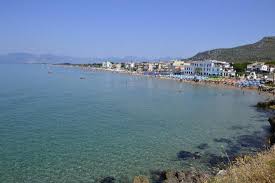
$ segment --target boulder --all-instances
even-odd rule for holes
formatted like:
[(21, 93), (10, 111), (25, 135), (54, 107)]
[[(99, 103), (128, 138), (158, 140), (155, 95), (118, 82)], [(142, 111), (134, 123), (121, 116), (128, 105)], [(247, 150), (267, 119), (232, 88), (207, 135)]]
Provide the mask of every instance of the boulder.
[(275, 104), (275, 100), (269, 100), (271, 101), (262, 102), (258, 102), (256, 106), (260, 108), (269, 108), (270, 106), (274, 106)]
[(268, 120), (271, 126), (272, 131), (275, 131), (275, 116), (272, 116), (271, 118), (270, 116)]
[(176, 177), (176, 172), (174, 171), (167, 171), (165, 174), (166, 179), (168, 179)]
[(206, 181), (208, 177), (206, 174), (194, 171), (179, 171), (175, 172), (171, 171), (167, 171), (165, 175), (166, 175), (164, 182), (165, 183), (202, 183)]
[(185, 180), (186, 178), (185, 172), (183, 171), (179, 171), (178, 173), (177, 171), (177, 176), (179, 181)]
[(173, 178), (172, 178), (164, 180), (164, 183), (179, 183), (179, 180), (175, 177)]
[(150, 171), (152, 182), (162, 182), (165, 180), (166, 174), (165, 176), (166, 172), (162, 170), (152, 170), (154, 171)]
[(149, 183), (149, 181), (147, 177), (141, 176), (135, 176), (134, 179), (133, 183)]
[(275, 133), (271, 135), (269, 139), (269, 141), (270, 145), (275, 147)]
[(185, 151), (181, 151), (177, 153), (177, 155), (178, 159), (182, 160), (195, 159), (199, 159), (201, 156), (199, 152), (191, 153), (193, 152)]
[(206, 182), (206, 181), (208, 177), (209, 176), (205, 174), (200, 172), (194, 171), (189, 171), (185, 173), (185, 177), (186, 176), (184, 180), (180, 181), (183, 183), (201, 183)]
[(115, 178), (110, 176), (102, 178), (99, 182), (102, 183), (114, 183), (115, 182)]
[(227, 171), (225, 170), (219, 170), (219, 173), (218, 171), (217, 176), (222, 176), (226, 175)]
[(173, 171), (167, 171), (165, 174), (165, 178), (166, 178), (164, 182), (165, 183), (178, 183), (179, 182), (177, 177), (176, 176), (177, 172)]

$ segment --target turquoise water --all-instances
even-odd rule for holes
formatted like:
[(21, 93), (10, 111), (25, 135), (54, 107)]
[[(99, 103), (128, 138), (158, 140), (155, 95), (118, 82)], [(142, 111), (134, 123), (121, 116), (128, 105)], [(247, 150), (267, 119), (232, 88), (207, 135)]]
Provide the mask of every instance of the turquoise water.
[[(266, 115), (252, 107), (257, 101), (263, 100), (263, 97), (253, 92), (237, 90), (227, 90), (202, 86), (198, 86), (165, 80), (105, 72), (94, 72), (68, 68), (51, 67), (52, 74), (48, 74), (49, 67), (43, 65), (0, 65), (0, 182), (97, 182), (105, 177), (112, 177), (118, 182), (126, 182), (131, 180), (133, 176), (140, 174), (150, 176), (154, 170), (181, 169), (193, 167), (208, 169), (218, 160), (224, 160), (224, 155), (229, 156), (246, 152), (253, 152), (262, 149), (267, 126)], [(80, 77), (86, 77), (81, 81)]]

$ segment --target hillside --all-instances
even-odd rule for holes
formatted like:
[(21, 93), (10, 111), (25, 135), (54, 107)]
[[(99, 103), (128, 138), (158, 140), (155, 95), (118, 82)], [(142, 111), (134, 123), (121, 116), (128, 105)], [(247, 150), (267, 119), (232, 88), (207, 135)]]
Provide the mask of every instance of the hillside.
[(189, 60), (195, 60), (214, 59), (223, 61), (236, 62), (241, 62), (262, 61), (274, 61), (275, 59), (275, 36), (271, 36), (273, 37), (265, 37), (259, 41), (255, 43), (236, 47), (232, 48), (228, 48), (216, 49), (199, 53), (197, 54), (193, 57), (189, 58)]

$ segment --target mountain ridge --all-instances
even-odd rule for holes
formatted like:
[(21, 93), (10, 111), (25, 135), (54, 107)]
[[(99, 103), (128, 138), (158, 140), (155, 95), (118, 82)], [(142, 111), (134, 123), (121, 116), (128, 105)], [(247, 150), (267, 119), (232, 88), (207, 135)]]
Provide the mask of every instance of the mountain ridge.
[(242, 62), (263, 61), (275, 61), (275, 36), (267, 36), (255, 43), (249, 44), (244, 45), (231, 48), (219, 48), (197, 53), (196, 55), (188, 59), (189, 60), (199, 60), (212, 59), (231, 62)]
[(181, 59), (181, 57), (143, 57), (133, 56), (115, 57), (117, 56), (109, 57), (92, 57), (88, 58), (82, 57), (60, 56), (51, 54), (40, 54), (40, 55), (29, 53), (22, 52), (19, 52), (15, 53), (11, 53), (0, 55), (0, 63), (11, 64), (33, 63), (47, 63), (51, 64), (66, 63), (97, 63), (105, 61), (118, 62), (140, 62), (147, 61), (151, 62), (156, 61), (165, 61), (175, 59)]

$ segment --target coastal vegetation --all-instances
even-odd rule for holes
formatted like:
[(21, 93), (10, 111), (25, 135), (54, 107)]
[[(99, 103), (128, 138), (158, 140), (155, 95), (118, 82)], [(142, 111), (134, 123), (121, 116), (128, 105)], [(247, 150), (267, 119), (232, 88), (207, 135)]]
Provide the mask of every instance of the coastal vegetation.
[(275, 64), (275, 60), (271, 60), (273, 61), (269, 61), (265, 62), (265, 64), (274, 66)]
[(248, 64), (250, 64), (250, 62), (239, 62), (237, 63), (232, 63), (233, 68), (235, 69), (237, 74), (241, 75), (245, 74), (246, 69)]
[(216, 176), (206, 181), (208, 183), (271, 183), (275, 182), (275, 149), (274, 147), (269, 150), (270, 151), (265, 151), (253, 156), (246, 156), (239, 158), (237, 158), (234, 162), (230, 164), (228, 168)]

